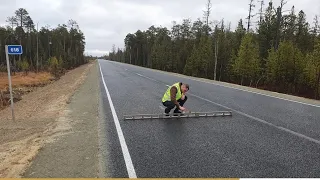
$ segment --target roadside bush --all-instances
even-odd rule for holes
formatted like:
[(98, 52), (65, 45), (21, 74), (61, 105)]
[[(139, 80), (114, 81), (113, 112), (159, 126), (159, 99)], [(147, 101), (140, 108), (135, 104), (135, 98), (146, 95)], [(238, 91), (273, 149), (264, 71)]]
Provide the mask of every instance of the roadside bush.
[(7, 67), (4, 65), (0, 65), (0, 72), (7, 72)]
[(59, 78), (64, 72), (63, 65), (63, 61), (61, 57), (58, 59), (55, 57), (51, 57), (48, 62), (49, 66), (49, 70), (52, 75), (56, 78)]
[(30, 67), (28, 62), (26, 58), (25, 57), (22, 61), (18, 61), (17, 63), (18, 69), (25, 72), (25, 75), (28, 75), (29, 69)]

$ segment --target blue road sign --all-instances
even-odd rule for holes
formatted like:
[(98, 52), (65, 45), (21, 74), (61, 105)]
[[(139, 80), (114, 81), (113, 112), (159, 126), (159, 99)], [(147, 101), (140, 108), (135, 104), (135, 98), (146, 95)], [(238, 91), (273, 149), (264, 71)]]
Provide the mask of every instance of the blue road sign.
[(23, 50), (21, 45), (10, 45), (6, 46), (8, 47), (8, 54), (11, 55), (19, 55), (23, 53)]

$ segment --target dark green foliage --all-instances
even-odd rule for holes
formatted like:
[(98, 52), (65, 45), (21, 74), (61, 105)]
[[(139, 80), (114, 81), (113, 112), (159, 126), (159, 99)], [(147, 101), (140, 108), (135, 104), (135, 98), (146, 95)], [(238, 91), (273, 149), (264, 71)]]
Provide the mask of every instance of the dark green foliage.
[(15, 11), (15, 16), (9, 17), (7, 18), (8, 27), (0, 27), (0, 66), (6, 66), (4, 46), (7, 44), (21, 44), (23, 47), (23, 54), (18, 56), (10, 56), (10, 61), (14, 68), (20, 71), (24, 71), (27, 73), (29, 70), (34, 71), (44, 71), (49, 70), (53, 67), (50, 66), (52, 57), (59, 59), (61, 63), (61, 68), (66, 69), (71, 69), (88, 62), (88, 60), (84, 58), (85, 42), (85, 37), (74, 20), (69, 20), (67, 25), (65, 24), (59, 25), (55, 28), (43, 27), (38, 27), (33, 21), (26, 9), (21, 8)]
[(314, 20), (312, 28), (306, 20), (306, 14), (302, 11), (295, 11), (295, 7), (291, 7), (291, 12), (286, 10), (285, 4), (283, 1), (279, 7), (275, 7), (271, 0), (268, 5), (263, 10), (261, 18), (255, 32), (246, 32), (245, 24), (241, 18), (236, 28), (231, 31), (229, 23), (227, 29), (224, 19), (217, 23), (209, 23), (206, 15), (203, 22), (200, 18), (193, 22), (185, 18), (181, 24), (174, 22), (172, 28), (169, 30), (163, 27), (156, 27), (152, 26), (145, 31), (138, 30), (135, 34), (129, 34), (125, 37), (124, 60), (119, 59), (116, 52), (112, 52), (108, 56), (111, 60), (124, 62), (147, 67), (180, 73), (192, 76), (201, 77), (212, 79), (216, 76), (216, 80), (229, 82), (303, 96), (314, 98), (319, 98), (320, 84), (320, 68), (319, 58), (320, 46), (317, 40), (319, 38), (318, 17), (316, 16)]

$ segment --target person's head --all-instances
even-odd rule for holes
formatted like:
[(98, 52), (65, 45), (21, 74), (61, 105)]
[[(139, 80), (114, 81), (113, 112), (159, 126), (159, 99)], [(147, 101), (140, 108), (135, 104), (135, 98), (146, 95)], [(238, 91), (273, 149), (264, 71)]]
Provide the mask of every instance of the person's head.
[(182, 93), (186, 93), (189, 89), (189, 85), (184, 83), (182, 83), (181, 88)]

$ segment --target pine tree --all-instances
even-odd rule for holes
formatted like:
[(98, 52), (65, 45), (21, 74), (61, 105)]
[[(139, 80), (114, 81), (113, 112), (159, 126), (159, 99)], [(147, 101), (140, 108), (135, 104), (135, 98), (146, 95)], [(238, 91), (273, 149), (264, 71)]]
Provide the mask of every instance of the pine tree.
[(296, 27), (296, 22), (297, 16), (296, 18), (295, 11), (294, 6), (293, 6), (289, 15), (286, 15), (282, 18), (284, 18), (284, 23), (283, 36), (282, 40), (290, 41), (294, 41), (295, 37)]
[(262, 21), (259, 26), (258, 31), (259, 52), (260, 59), (262, 63), (262, 67), (264, 70), (265, 66), (265, 60), (268, 56), (268, 51), (272, 48), (270, 47), (274, 47), (275, 40), (276, 34), (276, 18), (275, 13), (273, 10), (273, 6), (272, 2), (269, 2), (269, 5), (267, 9), (266, 10), (264, 19)]
[(304, 53), (310, 52), (312, 49), (312, 41), (311, 37), (309, 33), (309, 24), (306, 20), (306, 16), (304, 12), (302, 11), (300, 11), (297, 20), (297, 25), (296, 23), (297, 28), (296, 35), (296, 43), (299, 49)]
[(200, 59), (199, 53), (198, 49), (196, 45), (194, 45), (192, 51), (191, 55), (187, 60), (184, 70), (184, 74), (193, 76), (197, 76), (199, 72), (198, 71), (198, 66)]
[(295, 93), (297, 89), (297, 86), (302, 78), (302, 72), (304, 67), (303, 60), (303, 56), (301, 52), (298, 48), (294, 46), (293, 42), (288, 41), (281, 42), (277, 51), (272, 49), (269, 54), (267, 65), (268, 81), (274, 85), (277, 85), (277, 91), (292, 93)]
[(313, 51), (315, 46), (316, 46), (317, 37), (319, 33), (319, 21), (318, 16), (317, 14), (314, 18), (314, 26), (313, 26), (311, 34), (312, 38), (312, 51)]
[(201, 40), (200, 41), (200, 57), (199, 72), (201, 72), (200, 75), (202, 77), (208, 77), (209, 70), (211, 70), (213, 66), (213, 56), (212, 45), (212, 41), (210, 37), (206, 36), (202, 36)]
[(315, 99), (319, 99), (320, 97), (320, 91), (319, 93), (320, 87), (320, 41), (318, 38), (313, 52), (307, 55), (306, 60), (306, 66), (304, 70), (304, 74), (306, 78), (307, 82), (308, 85), (312, 88), (313, 88), (314, 93), (314, 97)]
[[(145, 31), (140, 31), (139, 33), (129, 34), (125, 37), (125, 47), (124, 52), (118, 50), (114, 56), (121, 60), (121, 53), (125, 55), (125, 62), (159, 69), (167, 71), (171, 71), (199, 77), (203, 77), (246, 85), (262, 86), (266, 89), (302, 95), (311, 97), (318, 88), (317, 83), (318, 74), (316, 60), (316, 41), (319, 37), (318, 21), (316, 16), (312, 29), (310, 29), (303, 11), (296, 13), (293, 5), (290, 12), (284, 13), (287, 11), (284, 7), (287, 1), (281, 0), (279, 7), (274, 7), (273, 1), (269, 0), (268, 6), (264, 9), (264, 0), (259, 1), (261, 4), (259, 13), (260, 15), (257, 31), (246, 35), (247, 27), (244, 27), (244, 23), (242, 19), (238, 20), (237, 28), (233, 31), (230, 30), (230, 22), (228, 28), (225, 28), (224, 19), (218, 23), (215, 23), (214, 31), (208, 28), (210, 11), (211, 7), (210, 0), (207, 1), (203, 22), (199, 18), (193, 22), (189, 19), (183, 19), (183, 23), (174, 22), (170, 31), (165, 28), (152, 26)], [(42, 44), (39, 48), (46, 58), (47, 56), (47, 39), (42, 39)], [(49, 31), (43, 31), (44, 37), (51, 37), (52, 33)], [(51, 50), (55, 53), (61, 50), (60, 45)], [(255, 2), (250, 0), (251, 7)], [(253, 26), (251, 22), (248, 29)]]
[(235, 60), (233, 68), (234, 73), (241, 79), (240, 84), (246, 83), (247, 85), (248, 81), (250, 86), (253, 82), (253, 81), (257, 79), (260, 71), (259, 55), (258, 46), (253, 40), (253, 36), (250, 32), (244, 36), (244, 37), (241, 43), (237, 58)]
[(235, 37), (236, 35), (235, 39), (236, 39), (234, 43), (233, 50), (235, 50), (236, 55), (237, 54), (241, 43), (242, 39), (244, 36), (246, 32), (246, 29), (244, 28), (242, 19), (240, 19), (238, 23), (238, 25), (235, 31)]

